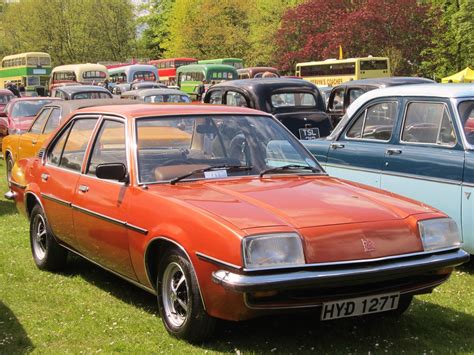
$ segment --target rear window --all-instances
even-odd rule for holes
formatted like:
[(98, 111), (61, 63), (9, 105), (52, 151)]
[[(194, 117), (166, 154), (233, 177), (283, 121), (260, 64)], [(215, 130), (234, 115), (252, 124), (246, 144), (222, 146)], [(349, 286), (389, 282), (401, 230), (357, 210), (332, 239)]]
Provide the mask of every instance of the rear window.
[(314, 95), (310, 93), (279, 93), (271, 96), (272, 106), (276, 108), (281, 107), (294, 107), (299, 106), (312, 107), (316, 107), (316, 99)]
[(13, 95), (2, 95), (4, 94), (0, 95), (0, 104), (7, 104), (13, 97)]
[(11, 112), (11, 116), (15, 119), (17, 117), (30, 117), (35, 116), (40, 110), (43, 106), (51, 102), (51, 100), (36, 100), (32, 101), (24, 101), (16, 102), (13, 107)]
[(72, 98), (73, 100), (84, 99), (103, 99), (112, 98), (112, 95), (105, 92), (81, 92), (83, 93), (78, 93), (73, 95)]
[(103, 79), (106, 77), (106, 73), (101, 71), (86, 71), (82, 73), (83, 80), (84, 79)]

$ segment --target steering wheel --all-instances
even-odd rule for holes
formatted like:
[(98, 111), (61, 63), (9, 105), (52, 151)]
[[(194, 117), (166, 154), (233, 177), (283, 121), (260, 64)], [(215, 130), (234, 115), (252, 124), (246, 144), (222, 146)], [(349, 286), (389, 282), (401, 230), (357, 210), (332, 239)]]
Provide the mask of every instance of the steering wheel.
[(233, 137), (229, 145), (229, 157), (231, 158), (238, 159), (240, 163), (246, 160), (246, 155), (247, 143), (244, 135), (242, 134), (238, 134), (234, 137)]

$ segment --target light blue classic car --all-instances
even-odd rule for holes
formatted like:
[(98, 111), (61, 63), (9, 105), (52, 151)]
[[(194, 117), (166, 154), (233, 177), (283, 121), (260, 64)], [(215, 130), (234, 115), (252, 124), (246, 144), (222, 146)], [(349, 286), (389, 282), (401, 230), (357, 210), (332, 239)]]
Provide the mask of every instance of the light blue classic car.
[(329, 137), (302, 143), (314, 154), (330, 175), (358, 182), (380, 188), (421, 201), (446, 213), (454, 219), (462, 232), (465, 249), (474, 255), (474, 84), (429, 84), (401, 86), (375, 90), (364, 94), (351, 104), (346, 114)]

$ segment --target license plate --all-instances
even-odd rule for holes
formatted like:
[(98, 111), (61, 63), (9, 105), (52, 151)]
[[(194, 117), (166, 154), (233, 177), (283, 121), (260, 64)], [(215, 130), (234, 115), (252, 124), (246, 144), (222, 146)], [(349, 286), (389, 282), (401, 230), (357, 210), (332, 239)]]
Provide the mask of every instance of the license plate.
[(362, 315), (388, 311), (396, 309), (398, 306), (400, 295), (399, 293), (392, 293), (390, 294), (386, 294), (364, 297), (343, 300), (325, 303), (323, 303), (321, 316), (321, 320), (328, 320), (340, 318), (357, 316)]
[(300, 139), (303, 140), (311, 140), (315, 139), (320, 138), (320, 133), (319, 128), (300, 128), (299, 131)]

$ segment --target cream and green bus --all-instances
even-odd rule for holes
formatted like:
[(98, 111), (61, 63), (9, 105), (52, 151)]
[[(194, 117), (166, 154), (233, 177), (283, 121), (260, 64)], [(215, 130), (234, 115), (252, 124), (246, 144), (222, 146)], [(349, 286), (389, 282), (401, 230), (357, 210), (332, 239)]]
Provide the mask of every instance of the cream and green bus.
[(28, 52), (13, 55), (5, 56), (0, 63), (0, 87), (4, 88), (9, 81), (17, 85), (22, 84), (27, 91), (33, 92), (38, 87), (47, 87), (51, 71), (51, 59), (49, 53), (37, 52)]
[(351, 80), (355, 80), (373, 78), (387, 77), (391, 76), (389, 58), (385, 57), (370, 57), (351, 58), (345, 59), (330, 59), (323, 61), (308, 62), (296, 64), (296, 70), (295, 75), (298, 76), (319, 86), (335, 86)]
[(56, 86), (76, 84), (93, 84), (91, 85), (102, 83), (105, 79), (109, 79), (109, 74), (107, 69), (104, 65), (98, 64), (88, 63), (86, 64), (74, 64), (57, 66), (52, 71), (49, 86), (50, 93)]

